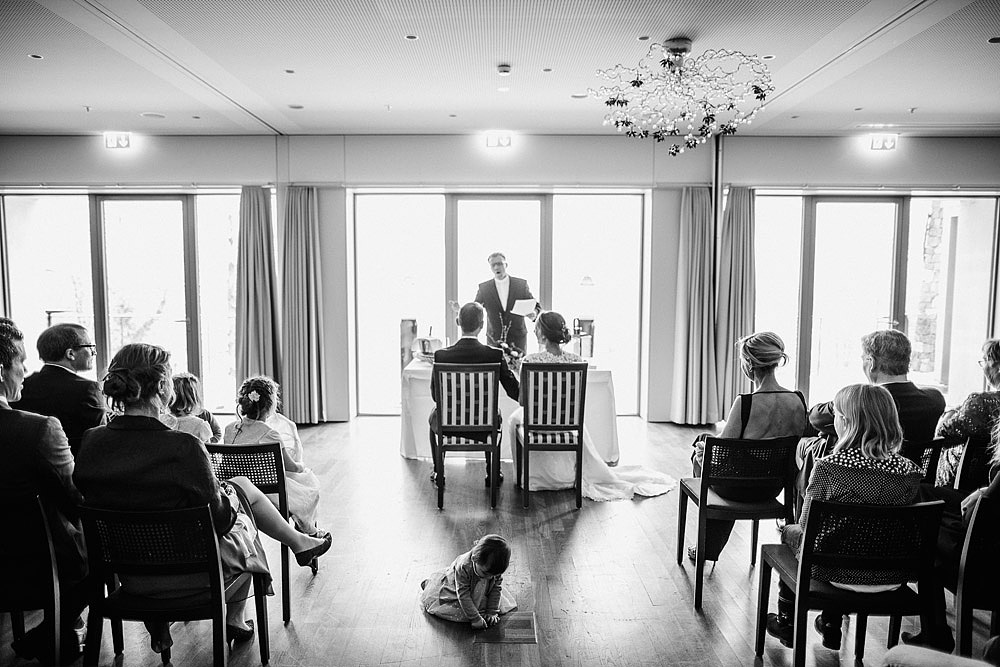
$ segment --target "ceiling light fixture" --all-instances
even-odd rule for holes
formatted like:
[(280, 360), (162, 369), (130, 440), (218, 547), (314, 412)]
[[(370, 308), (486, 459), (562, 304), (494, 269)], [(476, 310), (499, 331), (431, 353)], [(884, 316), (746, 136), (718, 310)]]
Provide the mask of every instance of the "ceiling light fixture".
[(415, 41), (419, 39), (419, 37), (415, 34), (409, 34), (405, 36), (405, 40)]
[(290, 104), (289, 103), (288, 108), (295, 110), (299, 110), (304, 109), (304, 106), (299, 104)]
[(142, 118), (161, 120), (166, 118), (165, 114), (157, 112), (143, 112), (139, 114)]
[(596, 73), (613, 84), (588, 91), (610, 108), (604, 122), (631, 137), (652, 138), (659, 142), (677, 137), (667, 150), (671, 156), (705, 143), (712, 134), (735, 134), (740, 125), (749, 123), (764, 106), (765, 99), (774, 89), (767, 66), (757, 57), (726, 49), (710, 50), (697, 57), (690, 57), (691, 39), (680, 37), (651, 44), (648, 54), (633, 68), (620, 65)]
[(31, 59), (41, 60), (44, 59), (44, 56), (37, 54), (30, 54), (27, 56)]

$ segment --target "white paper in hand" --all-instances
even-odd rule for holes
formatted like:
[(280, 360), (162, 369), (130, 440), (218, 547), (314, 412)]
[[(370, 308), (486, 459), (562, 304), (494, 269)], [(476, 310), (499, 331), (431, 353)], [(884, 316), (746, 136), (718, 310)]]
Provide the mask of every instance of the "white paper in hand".
[(516, 315), (525, 316), (532, 314), (535, 310), (537, 303), (536, 299), (516, 299), (511, 311), (511, 313)]

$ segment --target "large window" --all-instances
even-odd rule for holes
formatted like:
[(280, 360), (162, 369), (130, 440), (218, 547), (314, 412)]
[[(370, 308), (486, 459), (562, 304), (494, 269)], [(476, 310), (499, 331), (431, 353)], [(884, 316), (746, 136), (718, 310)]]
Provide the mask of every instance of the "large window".
[(2, 200), (9, 261), (5, 274), (10, 297), (10, 315), (26, 333), (30, 370), (41, 366), (32, 352), (36, 338), (46, 327), (61, 322), (79, 322), (90, 329), (98, 346), (98, 364), (90, 376), (97, 379), (104, 371), (110, 358), (124, 343), (149, 342), (170, 349), (174, 371), (190, 370), (202, 376), (205, 406), (214, 411), (232, 411), (236, 381), (234, 373), (235, 268), (239, 194), (105, 196), (92, 195), (6, 195)]
[(950, 405), (957, 405), (971, 392), (983, 389), (983, 376), (976, 363), (989, 330), (991, 272), (995, 270), (997, 200), (992, 198), (760, 196), (756, 197), (756, 329), (774, 329), (786, 339), (796, 373), (794, 382), (787, 371), (781, 381), (807, 391), (811, 402), (829, 400), (842, 385), (865, 381), (861, 368), (860, 337), (875, 329), (896, 328), (907, 334), (912, 344), (910, 379), (919, 384), (939, 388)]

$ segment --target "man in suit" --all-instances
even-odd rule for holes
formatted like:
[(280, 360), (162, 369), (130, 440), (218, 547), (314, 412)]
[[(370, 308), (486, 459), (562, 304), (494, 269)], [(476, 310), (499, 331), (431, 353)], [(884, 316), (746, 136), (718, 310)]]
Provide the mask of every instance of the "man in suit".
[[(488, 317), (487, 342), (493, 346), (505, 342), (524, 353), (527, 345), (527, 331), (523, 316), (511, 313), (516, 300), (534, 299), (526, 280), (508, 275), (506, 258), (503, 253), (495, 252), (487, 258), (495, 279), (479, 283), (475, 301), (483, 305)], [(528, 316), (533, 319), (542, 308), (536, 303), (534, 315)]]
[[(937, 389), (921, 388), (908, 380), (911, 351), (911, 345), (906, 335), (896, 330), (879, 330), (862, 337), (862, 358), (863, 372), (870, 383), (885, 386), (894, 400), (905, 441), (920, 444), (933, 439), (936, 425), (945, 408), (945, 399)], [(819, 458), (831, 452), (835, 441), (833, 402), (816, 404), (808, 413), (809, 424), (821, 435), (800, 440), (796, 459), (802, 472), (796, 484), (800, 491), (804, 491), (811, 467), (809, 459)], [(905, 444), (899, 453), (920, 465), (920, 450), (908, 451)]]
[[(61, 596), (61, 652), (68, 662), (79, 653), (79, 644), (74, 627), (83, 627), (78, 617), (85, 604), (85, 576), (87, 572), (81, 529), (76, 510), (83, 499), (73, 483), (74, 462), (63, 429), (55, 418), (21, 411), (10, 407), (21, 395), (25, 357), (23, 335), (10, 319), (0, 318), (0, 440), (3, 456), (0, 472), (0, 502), (9, 497), (40, 495), (51, 533), (58, 567)], [(19, 541), (16, 535), (6, 535), (0, 545), (0, 567), (13, 568), (23, 576), (24, 594), (29, 594), (38, 584), (25, 569), (37, 564), (48, 566), (48, 552), (43, 546), (39, 552)], [(52, 664), (51, 647), (52, 619), (46, 618), (43, 623), (12, 644), (16, 653), (27, 660), (39, 656), (44, 664)], [(16, 589), (7, 593), (16, 595), (22, 591)]]
[[(517, 378), (506, 364), (503, 353), (500, 349), (483, 344), (477, 339), (484, 326), (484, 309), (478, 302), (470, 302), (461, 307), (458, 315), (457, 322), (462, 331), (462, 337), (451, 346), (434, 352), (434, 363), (472, 364), (485, 363), (500, 363), (501, 367), (499, 381), (509, 397), (515, 401), (519, 399), (519, 383)], [(437, 447), (435, 429), (439, 421), (436, 407), (429, 416), (431, 451), (436, 461)], [(436, 378), (432, 373), (431, 392), (436, 404), (439, 398), (439, 388), (436, 383)], [(477, 433), (468, 437), (485, 440), (485, 434)], [(486, 487), (490, 486), (489, 470), (487, 468)], [(497, 483), (502, 483), (503, 477), (502, 472)], [(430, 476), (435, 480), (435, 473)]]
[(103, 424), (105, 420), (105, 404), (98, 383), (80, 376), (78, 372), (93, 369), (96, 349), (86, 328), (78, 324), (63, 323), (54, 325), (42, 332), (37, 341), (38, 354), (44, 363), (42, 369), (25, 378), (20, 401), (12, 405), (15, 409), (56, 417), (60, 422), (69, 442), (70, 449), (75, 457), (80, 445), (84, 432), (90, 428)]

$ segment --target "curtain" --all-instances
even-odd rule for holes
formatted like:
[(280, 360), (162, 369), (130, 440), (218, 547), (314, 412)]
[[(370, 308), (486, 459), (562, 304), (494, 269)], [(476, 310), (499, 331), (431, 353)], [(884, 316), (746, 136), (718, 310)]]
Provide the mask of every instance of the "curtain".
[(280, 340), (276, 281), (270, 212), (270, 192), (262, 187), (244, 186), (241, 193), (237, 263), (236, 328), (236, 368), (237, 382), (254, 375), (269, 375), (279, 382)]
[(282, 339), (284, 343), (282, 362), (283, 392), (283, 414), (296, 423), (317, 423), (326, 420), (323, 332), (318, 219), (316, 188), (291, 186), (287, 190), (284, 220), (282, 286)]
[(751, 391), (750, 381), (743, 373), (737, 358), (736, 342), (739, 338), (753, 333), (754, 321), (755, 287), (753, 197), (748, 187), (731, 187), (729, 193), (723, 219), (719, 260), (719, 282), (715, 337), (720, 409), (725, 410), (731, 405), (737, 394)]
[(680, 244), (678, 259), (677, 303), (675, 315), (675, 367), (669, 421), (686, 424), (700, 424), (716, 422), (721, 419), (718, 401), (714, 331), (715, 302), (713, 280), (714, 276), (712, 206), (711, 190), (707, 187), (689, 187), (682, 190)]

